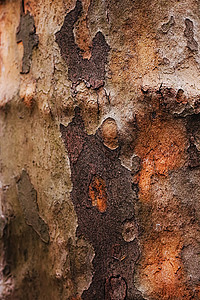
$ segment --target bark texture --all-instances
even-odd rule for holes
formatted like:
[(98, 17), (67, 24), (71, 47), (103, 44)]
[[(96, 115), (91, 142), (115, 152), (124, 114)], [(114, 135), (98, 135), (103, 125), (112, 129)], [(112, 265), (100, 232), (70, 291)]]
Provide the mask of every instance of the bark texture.
[(0, 269), (0, 299), (5, 300), (25, 299), (116, 300), (200, 299), (200, 105), (200, 56), (199, 52), (200, 34), (200, 6), (197, 0), (176, 1), (172, 0), (127, 0), (123, 1), (99, 0), (5, 0), (0, 2), (0, 110), (1, 144)]

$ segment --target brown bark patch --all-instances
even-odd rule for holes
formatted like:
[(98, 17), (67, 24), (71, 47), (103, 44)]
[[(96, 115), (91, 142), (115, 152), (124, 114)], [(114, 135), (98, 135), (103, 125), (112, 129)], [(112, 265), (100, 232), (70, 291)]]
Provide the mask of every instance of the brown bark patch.
[(126, 283), (124, 279), (120, 277), (112, 277), (106, 280), (105, 298), (105, 300), (116, 300), (116, 299), (120, 300), (124, 300), (126, 297), (126, 289), (127, 291)]
[[(109, 292), (111, 299), (115, 299), (110, 295), (116, 294), (118, 283), (121, 288), (119, 286), (120, 293), (124, 296), (124, 286), (127, 286), (127, 295), (130, 297), (141, 297), (136, 299), (142, 299), (139, 292), (134, 285), (134, 271), (136, 262), (139, 257), (139, 248), (137, 238), (131, 237), (123, 238), (122, 233), (124, 226), (130, 219), (132, 229), (137, 227), (134, 212), (134, 204), (138, 196), (132, 191), (131, 176), (131, 172), (122, 166), (119, 157), (119, 149), (112, 150), (104, 145), (100, 130), (94, 135), (86, 135), (81, 117), (80, 109), (75, 109), (75, 116), (71, 123), (66, 127), (61, 124), (61, 128), (62, 137), (66, 146), (70, 159), (73, 188), (71, 195), (78, 219), (78, 224), (77, 235), (82, 236), (92, 244), (95, 252), (95, 256), (93, 261), (94, 271), (92, 282), (88, 290), (84, 291), (81, 297), (87, 300), (100, 300), (105, 299), (105, 290), (107, 286), (106, 282), (107, 278), (113, 278), (110, 283), (110, 288), (116, 290)], [(79, 141), (78, 137), (71, 134), (73, 132), (79, 133), (81, 137), (81, 150), (75, 161), (73, 158), (73, 151), (74, 147)], [(127, 234), (123, 232), (124, 237)], [(122, 282), (119, 278), (123, 278)]]
[(81, 50), (75, 41), (74, 30), (74, 26), (82, 12), (82, 2), (79, 0), (77, 0), (75, 8), (71, 12), (66, 15), (63, 25), (60, 31), (56, 33), (56, 41), (60, 47), (61, 55), (66, 62), (68, 66), (68, 76), (72, 83), (76, 83), (83, 80), (87, 82), (89, 86), (91, 86), (94, 88), (98, 88), (104, 84), (105, 74), (105, 66), (110, 48), (105, 39), (104, 35), (100, 31), (96, 33), (96, 34), (92, 41), (91, 54), (90, 60), (83, 58)]

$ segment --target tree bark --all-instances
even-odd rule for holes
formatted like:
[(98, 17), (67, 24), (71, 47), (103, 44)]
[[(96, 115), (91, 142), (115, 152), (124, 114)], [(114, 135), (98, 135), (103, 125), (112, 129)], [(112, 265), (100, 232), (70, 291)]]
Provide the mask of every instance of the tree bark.
[(48, 299), (119, 300), (146, 299), (150, 300), (165, 299), (200, 299), (200, 196), (200, 103), (199, 99), (200, 63), (199, 45), (200, 41), (199, 1), (194, 0), (176, 1), (154, 0), (116, 1), (106, 0), (42, 0), (0, 0), (0, 101), (1, 147), (0, 270), (0, 299)]

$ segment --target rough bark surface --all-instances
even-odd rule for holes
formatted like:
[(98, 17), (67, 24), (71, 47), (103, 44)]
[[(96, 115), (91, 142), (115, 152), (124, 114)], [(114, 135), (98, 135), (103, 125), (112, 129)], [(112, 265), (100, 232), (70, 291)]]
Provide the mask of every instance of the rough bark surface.
[(82, 0), (13, 0), (0, 1), (0, 115), (1, 139), (0, 276), (0, 300), (35, 299), (104, 300), (143, 299), (153, 300), (164, 299), (200, 299), (200, 87), (200, 56), (199, 52), (200, 34), (200, 9), (198, 0), (175, 1), (155, 0), (116, 1)]

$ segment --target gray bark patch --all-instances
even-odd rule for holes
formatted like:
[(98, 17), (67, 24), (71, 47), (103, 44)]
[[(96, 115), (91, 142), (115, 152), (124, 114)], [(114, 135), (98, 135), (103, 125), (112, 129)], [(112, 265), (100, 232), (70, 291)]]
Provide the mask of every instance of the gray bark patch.
[(21, 73), (24, 74), (29, 73), (32, 59), (32, 54), (33, 48), (37, 46), (39, 41), (38, 35), (36, 34), (36, 30), (33, 16), (31, 16), (29, 12), (26, 14), (22, 13), (21, 15), (20, 22), (19, 26), (17, 30), (16, 37), (17, 43), (22, 42), (23, 44), (24, 50), (22, 64), (22, 69)]
[(44, 221), (39, 215), (39, 212), (37, 202), (37, 193), (32, 184), (30, 180), (29, 176), (25, 170), (23, 170), (19, 180), (17, 181), (18, 193), (18, 197), (20, 205), (23, 211), (23, 214), (27, 224), (31, 226), (40, 237), (43, 242), (48, 243), (49, 241), (49, 233), (47, 224)]

